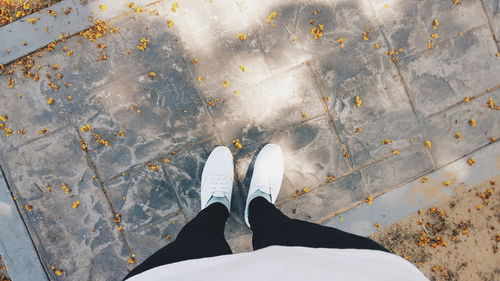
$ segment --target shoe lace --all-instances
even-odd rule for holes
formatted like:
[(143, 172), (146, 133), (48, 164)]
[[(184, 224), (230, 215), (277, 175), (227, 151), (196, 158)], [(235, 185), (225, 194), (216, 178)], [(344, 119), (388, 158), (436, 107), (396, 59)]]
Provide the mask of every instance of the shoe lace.
[(255, 179), (255, 184), (258, 189), (262, 191), (270, 194), (271, 186), (271, 178), (267, 172), (261, 172), (263, 173), (258, 173)]
[(223, 175), (211, 175), (207, 182), (210, 187), (211, 187), (214, 194), (216, 193), (223, 196), (225, 192), (230, 192), (232, 187), (231, 183), (231, 179), (229, 176)]

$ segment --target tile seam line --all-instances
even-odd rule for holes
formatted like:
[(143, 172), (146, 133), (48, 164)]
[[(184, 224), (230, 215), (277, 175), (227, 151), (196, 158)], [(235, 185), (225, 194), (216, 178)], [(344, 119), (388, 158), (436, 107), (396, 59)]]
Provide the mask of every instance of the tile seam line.
[(163, 174), (166, 178), (168, 182), (168, 184), (167, 188), (169, 188), (174, 192), (176, 200), (177, 205), (179, 209), (180, 214), (182, 214), (182, 215), (186, 221), (189, 221), (189, 219), (184, 209), (186, 209), (182, 206), (181, 202), (181, 198), (177, 190), (178, 189), (174, 187), (174, 185), (173, 181), (166, 171), (164, 162), (163, 164), (162, 162), (162, 172)]
[[(116, 211), (114, 206), (107, 191), (106, 192), (105, 186), (101, 178), (98, 170), (95, 164), (90, 156), (88, 150), (83, 150), (87, 164), (87, 166), (91, 169), (95, 176), (99, 184), (99, 187), (106, 200), (111, 211), (112, 218), (111, 219), (111, 232), (115, 231), (116, 225), (113, 220), (119, 212)], [(124, 231), (118, 231), (118, 233), (125, 245), (132, 251), (131, 245), (130, 244)], [(78, 137), (82, 139), (78, 128), (73, 124), (73, 129), (75, 130)]]
[(436, 43), (435, 47), (433, 49), (429, 49), (426, 47), (421, 48), (417, 48), (411, 52), (409, 53), (404, 53), (407, 54), (400, 58), (405, 58), (411, 56), (420, 55), (428, 52), (432, 52), (438, 49), (440, 45), (444, 44), (450, 41), (454, 40), (467, 34), (475, 31), (485, 27), (488, 23), (483, 23), (485, 24), (478, 25), (471, 28), (467, 30), (460, 32), (457, 33), (452, 36), (445, 38), (442, 40)]
[(135, 165), (127, 169), (120, 172), (114, 176), (103, 180), (103, 184), (109, 183), (110, 181), (114, 180), (123, 176), (122, 173), (128, 174), (129, 173), (140, 169), (145, 167), (148, 163), (161, 160), (163, 158), (170, 156), (174, 156), (178, 154), (182, 154), (192, 148), (207, 142), (217, 137), (216, 135), (210, 135), (196, 142), (184, 147), (176, 146), (178, 147), (172, 147), (171, 149), (157, 157), (150, 159)]
[(487, 20), (487, 23), (489, 27), (492, 37), (497, 49), (497, 52), (500, 52), (500, 42), (497, 40), (494, 29), (493, 30), (492, 20), (491, 20), (489, 15), (486, 10), (486, 7), (484, 1), (486, 0), (480, 0), (483, 12)]
[[(27, 232), (33, 247), (36, 253), (38, 261), (39, 261), (47, 280), (50, 280), (50, 274), (43, 261), (45, 260), (51, 262), (47, 254), (47, 251), (44, 245), (42, 245), (41, 240), (31, 224), (31, 222), (28, 217), (26, 218), (23, 216), (16, 199), (14, 203), (17, 212), (21, 218), (21, 220)], [(0, 172), (1, 176), (0, 181), (3, 177), (4, 182), (8, 189), (8, 191), (13, 199), (14, 193), (10, 184), (7, 179), (7, 175), (4, 170), (1, 161), (0, 164)], [(37, 241), (40, 241), (39, 245), (42, 249), (37, 248), (37, 243), (35, 243), (35, 237)]]
[[(205, 112), (209, 115), (210, 120), (210, 124), (214, 130), (216, 136), (220, 142), (224, 143), (224, 138), (223, 140), (222, 132), (217, 128), (214, 115), (210, 108), (205, 107), (207, 100), (208, 99), (201, 94), (201, 89), (199, 89), (196, 83), (193, 83), (194, 87), (196, 90), (196, 96), (202, 101)], [(182, 59), (187, 68), (192, 81), (196, 82), (195, 76), (192, 70), (189, 66), (189, 62), (187, 62), (185, 57), (182, 58)]]
[[(499, 84), (494, 86), (491, 88), (487, 88), (478, 94), (470, 96), (468, 96), (472, 99), (471, 103), (478, 99), (488, 94), (489, 93), (495, 92), (496, 89), (500, 89), (500, 82), (499, 80)], [(467, 104), (463, 99), (458, 102), (446, 108), (435, 113), (433, 113), (423, 118), (425, 119), (423, 120), (428, 119), (434, 117), (434, 116), (442, 114), (463, 104)]]
[[(365, 163), (362, 165), (355, 167), (344, 173), (336, 177), (334, 181), (323, 181), (314, 187), (309, 189), (310, 190), (308, 193), (316, 190), (325, 186), (329, 183), (331, 183), (348, 176), (355, 172), (359, 171), (362, 172), (362, 168), (363, 169), (371, 165), (375, 164), (393, 157), (397, 156), (391, 153), (383, 156), (382, 157), (372, 161)], [(284, 200), (277, 202), (276, 205), (279, 206), (283, 204), (297, 199), (298, 197), (296, 198), (288, 198)], [(414, 144), (412, 144), (400, 150), (402, 152), (409, 150)], [(365, 189), (367, 185), (363, 182)]]
[[(406, 82), (403, 76), (397, 63), (395, 62), (391, 59), (391, 63), (395, 66), (399, 80), (403, 86), (406, 95), (412, 108), (413, 113), (418, 125), (420, 126), (421, 125), (421, 121), (417, 113), (415, 105)], [(374, 8), (372, 0), (367, 0), (369, 3), (370, 8), (375, 19), (376, 24), (386, 44), (389, 48), (391, 50), (393, 49), (384, 31), (381, 26), (380, 21), (377, 15), (375, 8)]]
[[(417, 121), (417, 125), (419, 128), (422, 127), (424, 120), (420, 118), (417, 112), (413, 98), (411, 94), (405, 78), (401, 72), (399, 64), (391, 59), (391, 63), (395, 67), (400, 81), (403, 86), (406, 95), (413, 111), (415, 120)], [(372, 0), (368, 0), (377, 25), (377, 27), (382, 35), (387, 45), (391, 49), (393, 49), (385, 33), (380, 24), (380, 20), (378, 18), (375, 10), (373, 6)], [(431, 152), (427, 149), (426, 151), (427, 155), (431, 161), (433, 168), (436, 168), (436, 162)], [(425, 136), (422, 134), (419, 135), (425, 139)]]
[(25, 146), (33, 143), (46, 138), (53, 135), (58, 133), (72, 126), (72, 123), (69, 121), (61, 127), (59, 127), (51, 131), (50, 131), (42, 136), (36, 137), (20, 145), (11, 147), (12, 150), (17, 150)]
[[(319, 86), (319, 82), (317, 80), (314, 72), (310, 63), (310, 61), (307, 61), (306, 64), (307, 67), (310, 75), (311, 75), (314, 82), (314, 85), (317, 91), (317, 95), (320, 100), (321, 104), (323, 104), (325, 112), (324, 113), (330, 122), (334, 133), (338, 142), (341, 146), (343, 143), (338, 132), (338, 130), (336, 126), (333, 118), (330, 113), (330, 108), (329, 110), (328, 105), (323, 98), (323, 92)], [(350, 169), (353, 169), (353, 164), (351, 159), (349, 157), (346, 161), (344, 156), (344, 160), (348, 165)], [(346, 143), (345, 145), (348, 151), (350, 151), (349, 147)], [(339, 146), (340, 153), (341, 152), (342, 152), (340, 148)]]
[[(390, 192), (394, 191), (400, 187), (413, 181), (417, 179), (425, 176), (431, 173), (447, 166), (464, 159), (471, 154), (497, 142), (496, 140), (495, 142), (491, 142), (478, 148), (477, 148), (455, 160), (446, 163), (436, 168), (430, 170), (420, 175), (408, 180), (401, 183), (390, 189), (371, 195), (375, 199)], [(355, 205), (348, 209), (344, 208), (340, 209), (329, 216), (316, 221), (319, 223), (323, 223), (328, 220), (338, 215), (346, 212), (352, 209), (360, 206), (364, 204), (364, 201), (360, 201)]]

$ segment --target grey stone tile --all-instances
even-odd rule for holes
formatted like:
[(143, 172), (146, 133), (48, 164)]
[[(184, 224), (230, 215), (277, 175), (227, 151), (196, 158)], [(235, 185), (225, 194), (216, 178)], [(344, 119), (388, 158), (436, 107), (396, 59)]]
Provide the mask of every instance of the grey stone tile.
[(149, 167), (145, 165), (138, 167), (122, 176), (105, 183), (105, 188), (111, 199), (115, 212), (120, 213), (122, 218), (122, 224), (126, 232), (140, 227), (148, 223), (170, 218), (181, 214), (176, 193), (173, 187), (165, 176), (164, 169), (159, 162), (150, 162), (154, 165), (159, 167), (157, 171), (153, 171)]
[(487, 25), (478, 29), (442, 43), (441, 49), (426, 51), (409, 56), (400, 61), (400, 68), (414, 102), (418, 115), (424, 117), (439, 112), (461, 101), (467, 96), (473, 96), (481, 93), (487, 89), (499, 84), (500, 80), (500, 67), (499, 58), (495, 57), (496, 48)]
[[(243, 12), (238, 6), (236, 1), (213, 1), (196, 0), (180, 3), (176, 12), (171, 12), (172, 2), (163, 2), (155, 4), (155, 9), (159, 11), (160, 15), (151, 20), (151, 16), (146, 13), (136, 16), (136, 22), (152, 22), (144, 28), (164, 30), (167, 26), (167, 21), (173, 21), (173, 26), (167, 30), (174, 36), (182, 49), (182, 53), (179, 57), (185, 59), (191, 72), (193, 82), (202, 91), (214, 90), (225, 93), (233, 93), (234, 90), (269, 77), (270, 73), (253, 30)], [(237, 36), (240, 32), (247, 36), (247, 40), (240, 40)], [(221, 87), (222, 82), (229, 80), (230, 87)], [(198, 59), (196, 64), (190, 63), (194, 58)], [(245, 66), (245, 73), (240, 69), (240, 65)], [(198, 77), (202, 77), (203, 81), (198, 81)], [(149, 57), (154, 59), (154, 55)]]
[[(483, 96), (474, 100), (469, 103), (463, 103), (446, 111), (425, 120), (423, 125), (425, 129), (424, 134), (432, 143), (431, 152), (436, 163), (439, 167), (460, 158), (477, 149), (491, 142), (490, 137), (500, 138), (500, 116), (499, 111), (488, 107), (488, 99), (492, 98), (497, 104), (500, 99), (500, 88), (491, 92), (487, 93)], [(474, 128), (469, 123), (471, 119), (475, 119), (477, 124)], [(457, 132), (462, 136), (458, 139), (454, 136)]]
[[(410, 54), (418, 50), (427, 49), (427, 45), (433, 33), (438, 34), (439, 38), (433, 39), (434, 47), (438, 49), (447, 48), (440, 43), (450, 38), (455, 37), (458, 33), (468, 31), (475, 27), (485, 25), (487, 21), (482, 8), (480, 0), (464, 1), (459, 5), (455, 5), (452, 1), (436, 1), (432, 0), (416, 1), (390, 0), (392, 1), (375, 0), (371, 0), (382, 29), (386, 36), (392, 48), (396, 49), (403, 48), (406, 54)], [(439, 25), (437, 29), (432, 28), (434, 19), (438, 19)]]
[[(399, 150), (411, 144), (410, 139), (418, 135), (418, 123), (411, 104), (397, 71), (390, 59), (386, 55), (374, 54), (370, 56), (363, 56), (361, 51), (354, 50), (339, 53), (318, 58), (311, 63), (313, 71), (324, 96), (328, 99), (327, 104), (342, 143), (346, 144), (354, 167), (358, 167), (370, 161), (378, 159), (386, 155), (391, 154), (392, 150)], [(358, 107), (355, 102), (355, 96), (360, 97), (362, 104)], [(384, 139), (393, 140), (388, 144), (381, 144)]]
[(176, 13), (171, 12), (172, 2), (164, 2), (159, 9), (161, 17), (165, 16), (165, 19), (170, 19), (174, 20), (174, 25), (172, 29), (179, 34), (186, 49), (191, 50), (206, 48), (214, 43), (214, 42), (234, 37), (240, 32), (245, 31), (251, 27), (241, 8), (247, 4), (232, 0), (226, 1), (216, 1), (194, 0), (192, 1), (180, 2)]
[[(52, 264), (63, 271), (66, 278), (73, 280), (107, 280), (125, 270), (127, 266), (127, 248), (112, 221), (113, 213), (100, 186), (96, 181), (92, 170), (88, 168), (84, 154), (80, 149), (74, 128), (67, 128), (49, 136), (23, 146), (8, 154), (3, 163), (11, 187), (15, 192), (19, 206), (28, 218), (28, 225), (42, 258), (45, 267), (49, 268)], [(110, 259), (109, 263), (99, 262), (101, 255)], [(71, 191), (67, 194), (61, 187), (64, 182)], [(77, 209), (72, 207), (75, 201), (81, 202)], [(32, 205), (32, 211), (27, 210), (24, 205)], [(53, 272), (49, 271), (52, 278), (56, 278)], [(49, 193), (47, 186), (53, 187)]]
[(187, 222), (184, 216), (181, 214), (168, 219), (160, 219), (159, 221), (148, 223), (140, 228), (125, 232), (132, 249), (136, 256), (137, 264), (138, 265), (161, 248), (174, 241), (182, 228)]
[(61, 191), (60, 187), (63, 182), (67, 184), (72, 191), (72, 194), (78, 194), (84, 187), (78, 185), (89, 173), (93, 175), (87, 164), (85, 157), (85, 153), (81, 150), (78, 141), (77, 135), (74, 128), (66, 127), (42, 138), (13, 150), (5, 154), (3, 159), (7, 175), (12, 183), (25, 199), (37, 199), (45, 193), (47, 186), (51, 186), (53, 190)]
[(338, 210), (350, 207), (356, 202), (364, 200), (368, 195), (363, 180), (361, 172), (356, 171), (348, 175), (311, 191), (300, 196), (293, 200), (288, 201), (280, 205), (279, 208), (285, 214), (293, 218), (317, 222), (332, 216)]
[(0, 169), (0, 206), (1, 204), (0, 214), (2, 218), (0, 221), (0, 235), (2, 243), (0, 243), (0, 250), (2, 258), (0, 260), (0, 278), (15, 280), (30, 280), (49, 281), (46, 273), (43, 268), (42, 261), (37, 252), (33, 241), (26, 227), (25, 220), (22, 216), (8, 186), (2, 171)]
[[(116, 39), (116, 49), (130, 49), (130, 54), (121, 51), (110, 54), (108, 60), (102, 63), (96, 63), (95, 58), (98, 53), (79, 58), (79, 67), (73, 67), (72, 72), (67, 75), (75, 78), (74, 86), (64, 92), (64, 96), (71, 95), (73, 100), (63, 99), (77, 127), (87, 124), (93, 127), (93, 131), (82, 134), (84, 140), (89, 143), (89, 149), (102, 178), (108, 179), (131, 167), (142, 163), (183, 146), (196, 143), (210, 135), (213, 127), (210, 117), (191, 78), (186, 62), (182, 58), (182, 48), (175, 35), (161, 26), (156, 20), (149, 24), (131, 17), (115, 25), (121, 29), (120, 34), (112, 34)], [(149, 45), (145, 51), (139, 51), (136, 46), (141, 38), (149, 38)], [(111, 142), (111, 146), (103, 146), (95, 142), (93, 133), (98, 133), (102, 138)], [(152, 78), (147, 75), (152, 71), (157, 75)], [(122, 137), (117, 133), (121, 130), (125, 133)], [(89, 84), (85, 81), (96, 81)]]
[(231, 248), (233, 253), (237, 253), (248, 252), (252, 251), (253, 247), (252, 246), (252, 234), (246, 234), (227, 240), (227, 241)]
[(213, 93), (207, 97), (208, 100), (219, 99), (215, 106), (209, 107), (214, 116), (215, 124), (222, 135), (223, 140), (228, 143), (237, 138), (242, 139), (248, 134), (258, 135), (262, 132), (286, 126), (303, 121), (305, 116), (310, 117), (324, 114), (324, 106), (321, 101), (312, 76), (307, 66), (302, 65), (267, 80), (244, 89), (238, 94), (220, 95)]
[[(209, 141), (172, 157), (171, 162), (165, 165), (165, 172), (168, 177), (171, 184), (178, 194), (181, 207), (188, 220), (194, 218), (200, 210), (201, 206), (200, 192), (202, 171), (206, 161), (211, 152), (217, 145), (214, 141)], [(250, 232), (243, 222), (243, 216), (246, 198), (243, 195), (240, 189), (235, 181), (233, 188), (230, 217), (226, 226), (226, 236), (229, 238)]]
[[(339, 45), (336, 41), (341, 37), (345, 39), (344, 49), (364, 49), (368, 52), (374, 52), (373, 44), (377, 42), (382, 45), (383, 41), (368, 1), (362, 0), (349, 1), (345, 0), (335, 1), (275, 1), (255, 2), (245, 3), (246, 7), (244, 10), (259, 38), (267, 62), (272, 70), (290, 67), (296, 65), (322, 53), (335, 49), (340, 50)], [(320, 38), (315, 40), (311, 34), (312, 28), (320, 24), (324, 24), (324, 35)], [(278, 13), (275, 19), (266, 24), (266, 19), (273, 12)], [(364, 31), (369, 31), (369, 40), (365, 41), (362, 36)], [(310, 19), (314, 19), (314, 25), (310, 23)], [(320, 11), (317, 15), (312, 15), (316, 11)]]
[[(1, 80), (0, 85), (0, 115), (7, 115), (9, 120), (5, 123), (0, 121), (13, 131), (11, 136), (6, 136), (4, 130), (0, 131), (0, 151), (12, 147), (18, 146), (43, 136), (39, 131), (46, 128), (50, 132), (63, 127), (69, 123), (66, 113), (60, 101), (56, 92), (48, 88), (48, 80), (46, 76), (40, 75), (40, 80), (36, 82), (29, 78), (23, 76), (19, 67), (16, 67), (13, 75), (0, 77)], [(10, 77), (15, 83), (14, 88), (9, 88), (8, 83)], [(55, 101), (54, 105), (48, 105), (48, 99), (52, 97)], [(24, 130), (24, 133), (19, 133), (19, 130)]]
[(404, 183), (422, 175), (430, 171), (434, 168), (430, 154), (424, 144), (424, 139), (418, 138), (416, 143), (398, 154), (368, 166), (361, 169), (364, 177), (366, 186), (368, 191), (371, 195), (390, 190), (400, 184)]
[(289, 199), (297, 190), (301, 190), (306, 187), (313, 188), (326, 182), (328, 176), (338, 176), (348, 173), (350, 168), (342, 153), (338, 139), (332, 127), (327, 118), (321, 118), (312, 120), (298, 126), (281, 131), (276, 131), (271, 135), (245, 147), (236, 153), (236, 172), (238, 177), (243, 183), (243, 188), (246, 195), (250, 183), (253, 170), (253, 163), (259, 150), (267, 143), (271, 142), (280, 145), (284, 155), (285, 167), (283, 183), (277, 200), (280, 202)]
[(500, 49), (500, 1), (498, 0), (481, 0), (483, 1), (486, 14), (490, 21), (491, 26), (492, 26), (498, 48)]

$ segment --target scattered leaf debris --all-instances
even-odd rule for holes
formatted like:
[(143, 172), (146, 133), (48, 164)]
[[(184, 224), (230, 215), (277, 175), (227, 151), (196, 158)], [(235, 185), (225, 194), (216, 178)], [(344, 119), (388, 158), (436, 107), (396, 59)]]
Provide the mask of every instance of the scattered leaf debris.
[(373, 203), (373, 197), (370, 196), (365, 199), (365, 203), (369, 204), (367, 205), (372, 205)]
[(139, 44), (136, 47), (137, 49), (141, 51), (145, 51), (147, 48), (150, 41), (148, 41), (150, 40), (146, 38), (142, 38), (139, 40)]
[(273, 20), (275, 20), (276, 19), (278, 15), (277, 12), (274, 11), (270, 13), (267, 17), (265, 21), (266, 23), (271, 24)]
[(241, 40), (242, 41), (248, 40), (247, 39), (248, 36), (246, 34), (242, 33), (238, 33), (237, 36), (237, 38)]
[(469, 121), (469, 125), (472, 127), (476, 127), (477, 123), (478, 122), (474, 119), (470, 119)]
[(300, 196), (309, 192), (310, 192), (310, 189), (306, 187), (304, 187), (304, 188), (300, 190), (296, 190), (294, 194), (292, 196), (293, 200), (294, 199)]
[(385, 145), (393, 142), (391, 141), (393, 140), (387, 139), (383, 139), (385, 140), (382, 140), (381, 144)]
[(232, 142), (237, 149), (242, 149), (244, 147), (243, 144), (239, 138), (237, 139), (232, 140)]
[(77, 208), (80, 206), (80, 201), (74, 201), (72, 204), (72, 208), (76, 209)]
[(66, 193), (70, 193), (71, 191), (71, 189), (67, 184), (63, 182), (62, 184), (61, 182), (61, 189)]
[(158, 165), (152, 164), (154, 163), (149, 162), (148, 164), (147, 162), (147, 166), (149, 170), (154, 171), (158, 171), (160, 170), (160, 166)]
[(359, 96), (355, 96), (355, 100), (354, 98), (355, 104), (358, 108), (359, 107), (362, 105), (362, 100)]
[(430, 140), (426, 140), (425, 139), (424, 144), (427, 149), (430, 149), (432, 145), (432, 142)]
[(313, 37), (313, 39), (317, 40), (318, 39), (322, 37), (323, 37), (324, 33), (324, 24), (319, 23), (317, 26), (314, 26), (312, 27), (310, 32)]

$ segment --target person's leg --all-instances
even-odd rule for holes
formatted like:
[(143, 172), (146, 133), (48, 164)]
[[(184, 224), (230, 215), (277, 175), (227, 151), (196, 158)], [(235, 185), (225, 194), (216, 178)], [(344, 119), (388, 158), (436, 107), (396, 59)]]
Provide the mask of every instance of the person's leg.
[(289, 218), (280, 211), (271, 203), (263, 197), (256, 197), (250, 202), (249, 209), (249, 220), (251, 228), (253, 232), (253, 248), (255, 250), (274, 245), (289, 246), (299, 246), (317, 248), (343, 248), (366, 249), (379, 250), (389, 252), (386, 248), (367, 238), (342, 231), (337, 229), (303, 221)]
[(188, 260), (230, 254), (232, 254), (231, 248), (227, 243), (224, 236), (224, 230), (225, 224), (229, 216), (228, 208), (223, 203), (212, 203), (204, 209), (193, 219), (185, 225), (178, 235), (175, 241), (167, 245), (158, 251), (134, 269), (126, 276), (124, 280), (150, 269), (163, 265)]

